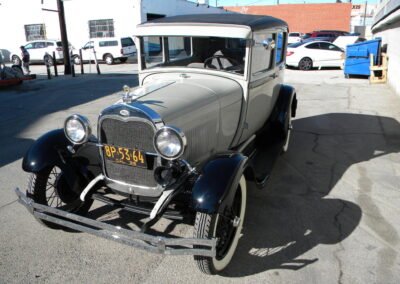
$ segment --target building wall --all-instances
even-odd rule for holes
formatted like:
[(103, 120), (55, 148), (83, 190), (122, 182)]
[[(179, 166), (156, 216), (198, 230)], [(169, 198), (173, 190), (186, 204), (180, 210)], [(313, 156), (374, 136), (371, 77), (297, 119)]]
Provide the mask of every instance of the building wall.
[(398, 20), (395, 22), (389, 25), (385, 29), (378, 32), (374, 34), (374, 37), (382, 37), (382, 45), (387, 45), (388, 65), (388, 84), (393, 88), (396, 93), (400, 95), (400, 82), (399, 78), (400, 70), (400, 50), (399, 46), (400, 40), (400, 10), (397, 11), (398, 16)]
[[(82, 47), (89, 40), (89, 28), (88, 24), (89, 20), (114, 19), (114, 24), (115, 36), (133, 36), (135, 31), (136, 25), (147, 20), (147, 13), (160, 14), (167, 16), (183, 14), (218, 13), (227, 13), (223, 9), (212, 7), (205, 4), (201, 5), (184, 0), (120, 0), (116, 1), (104, 0), (71, 0), (64, 2), (64, 6), (68, 38), (70, 43), (76, 48)], [(43, 11), (42, 8), (57, 10), (56, 0), (44, 0), (43, 6), (40, 0), (1, 0), (0, 11), (0, 24), (1, 30), (0, 47), (7, 60), (10, 51), (14, 50), (19, 52), (18, 47), (26, 42), (24, 25), (31, 24), (45, 24), (46, 28), (46, 35), (48, 39), (61, 39), (58, 16), (56, 12)]]
[(400, 70), (400, 50), (399, 46), (400, 38), (400, 0), (381, 0), (379, 3), (375, 13), (374, 23), (372, 27), (372, 32), (375, 37), (380, 37), (382, 40), (382, 46), (386, 46), (386, 52), (388, 56), (388, 83), (399, 96), (400, 94), (400, 82), (399, 78)]
[(226, 9), (232, 11), (248, 14), (268, 15), (282, 19), (288, 23), (290, 31), (295, 31), (304, 33), (324, 29), (350, 31), (350, 16), (352, 7), (352, 3), (328, 3), (326, 4), (288, 4), (257, 6), (237, 6), (223, 7)]

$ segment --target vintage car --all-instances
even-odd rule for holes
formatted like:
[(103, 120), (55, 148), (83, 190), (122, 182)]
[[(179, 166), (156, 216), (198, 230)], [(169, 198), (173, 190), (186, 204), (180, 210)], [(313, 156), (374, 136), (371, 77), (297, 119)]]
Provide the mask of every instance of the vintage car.
[[(45, 134), (32, 145), (23, 159), (23, 169), (31, 174), (26, 194), (16, 189), (19, 199), (35, 217), (48, 227), (87, 232), (132, 246), (159, 253), (192, 255), (200, 270), (208, 274), (219, 273), (229, 264), (237, 247), (245, 217), (248, 181), (263, 188), (270, 175), (273, 163), (279, 155), (287, 150), (291, 127), (291, 118), (295, 116), (297, 103), (295, 90), (283, 82), (288, 27), (286, 23), (274, 17), (236, 14), (208, 14), (167, 17), (139, 25), (136, 32), (138, 43), (139, 87), (132, 89), (125, 85), (119, 101), (102, 110), (98, 118), (96, 136), (92, 134), (91, 123), (83, 115), (73, 114), (65, 120), (64, 127)], [(145, 219), (138, 230), (130, 230), (85, 216), (94, 200), (119, 209), (143, 215)], [(155, 235), (153, 227), (161, 218), (171, 219), (193, 226), (193, 238), (178, 238), (163, 234)]]

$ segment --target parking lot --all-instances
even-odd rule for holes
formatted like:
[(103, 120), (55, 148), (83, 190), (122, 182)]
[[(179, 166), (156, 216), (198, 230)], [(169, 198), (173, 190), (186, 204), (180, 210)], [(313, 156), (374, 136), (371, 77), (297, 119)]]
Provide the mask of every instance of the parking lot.
[[(400, 283), (400, 221), (399, 217), (400, 191), (400, 99), (386, 85), (370, 85), (366, 79), (344, 79), (342, 70), (316, 70), (308, 72), (286, 70), (286, 83), (295, 86), (299, 100), (297, 117), (293, 122), (294, 130), (289, 151), (278, 160), (268, 185), (261, 191), (250, 184), (244, 232), (234, 259), (223, 275), (211, 277), (200, 274), (190, 256), (175, 257), (152, 254), (83, 233), (69, 233), (47, 229), (37, 223), (24, 207), (16, 202), (14, 187), (25, 189), (28, 175), (21, 170), (21, 157), (33, 141), (46, 131), (63, 126), (64, 119), (71, 113), (83, 113), (95, 125), (100, 110), (117, 100), (124, 84), (134, 86), (138, 84), (135, 64), (121, 64), (110, 66), (101, 64), (103, 76), (95, 74), (96, 68), (74, 78), (63, 76), (47, 80), (43, 65), (31, 66), (32, 72), (38, 74), (38, 79), (25, 82), (20, 86), (0, 91), (0, 181), (0, 283), (94, 283), (140, 283), (224, 283), (235, 282), (258, 283)], [(104, 218), (124, 227), (133, 223), (131, 215), (111, 211)], [(181, 236), (191, 236), (190, 226), (175, 226), (163, 219), (156, 228), (168, 227)], [(103, 209), (95, 207), (93, 217)]]

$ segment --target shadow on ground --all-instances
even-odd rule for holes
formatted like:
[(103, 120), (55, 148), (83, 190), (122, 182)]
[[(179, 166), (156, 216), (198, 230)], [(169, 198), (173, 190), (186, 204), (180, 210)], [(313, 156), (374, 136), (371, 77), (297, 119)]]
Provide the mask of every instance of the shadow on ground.
[(128, 75), (108, 74), (106, 75), (88, 75), (71, 78), (62, 76), (51, 80), (44, 80), (38, 79), (5, 89), (0, 89), (0, 142), (2, 146), (0, 150), (0, 167), (10, 163), (21, 158), (34, 140), (21, 138), (21, 133), (47, 115), (89, 102), (104, 97), (121, 90), (124, 84), (128, 84), (134, 86), (138, 84), (137, 75)]
[[(249, 193), (245, 223), (244, 236), (232, 261), (223, 275), (229, 277), (242, 277), (274, 269), (284, 269), (297, 270), (317, 262), (317, 257), (308, 258), (301, 256), (320, 244), (336, 244), (347, 238), (359, 224), (362, 212), (360, 206), (352, 202), (335, 198), (325, 198), (335, 186), (350, 166), (384, 155), (400, 152), (400, 125), (395, 119), (385, 117), (356, 114), (333, 113), (298, 119), (293, 122), (294, 129), (289, 152), (278, 161), (268, 185), (260, 192), (254, 187), (249, 189)], [(391, 229), (389, 224), (384, 224), (381, 229), (371, 228), (379, 235), (384, 235)], [(359, 204), (367, 198), (370, 207), (374, 202), (368, 193), (355, 198)], [(368, 187), (368, 177), (357, 180), (360, 188)], [(335, 191), (348, 190), (352, 187), (335, 188)], [(360, 193), (347, 193), (350, 197)]]

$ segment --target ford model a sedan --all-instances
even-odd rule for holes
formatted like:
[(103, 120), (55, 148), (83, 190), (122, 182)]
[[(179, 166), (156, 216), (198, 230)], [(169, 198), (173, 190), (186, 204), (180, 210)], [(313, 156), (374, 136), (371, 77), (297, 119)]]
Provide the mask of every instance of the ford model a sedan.
[[(288, 29), (285, 22), (272, 17), (234, 14), (194, 15), (165, 18), (139, 25), (137, 29), (139, 78), (139, 86), (135, 89), (125, 86), (118, 102), (102, 110), (98, 118), (97, 129), (92, 131), (90, 122), (83, 115), (73, 114), (65, 120), (64, 129), (53, 130), (39, 138), (31, 147), (23, 159), (23, 169), (31, 174), (26, 194), (16, 190), (20, 200), (40, 222), (48, 227), (87, 232), (157, 253), (194, 255), (194, 259), (202, 272), (212, 274), (222, 271), (231, 261), (240, 238), (246, 210), (247, 182), (251, 182), (262, 188), (269, 177), (274, 160), (288, 148), (291, 126), (291, 117), (295, 116), (297, 100), (294, 89), (282, 83)], [(138, 230), (129, 230), (84, 216), (89, 210), (94, 200), (145, 217)], [(171, 237), (167, 234), (154, 235), (155, 230), (148, 230), (161, 218), (177, 220), (193, 226), (193, 238)]]

